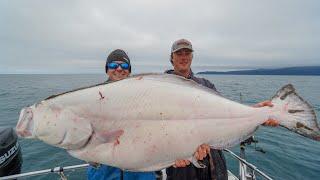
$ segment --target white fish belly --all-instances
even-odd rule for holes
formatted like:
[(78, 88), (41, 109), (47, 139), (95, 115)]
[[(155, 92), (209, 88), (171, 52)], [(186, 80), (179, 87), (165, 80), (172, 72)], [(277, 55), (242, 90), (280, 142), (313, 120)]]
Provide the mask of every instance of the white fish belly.
[[(117, 143), (101, 143), (98, 141), (92, 142), (84, 149), (72, 152), (72, 154), (88, 161), (93, 162), (97, 162), (114, 166), (133, 171), (149, 171), (160, 170), (173, 164), (176, 159), (190, 159), (198, 146), (204, 143), (209, 144), (218, 149), (231, 146), (252, 134), (258, 125), (251, 119), (233, 119), (233, 121), (227, 121), (224, 119), (211, 119), (189, 120), (154, 121), (141, 120), (133, 121), (129, 120), (119, 128), (124, 130), (124, 134), (119, 138)], [(234, 125), (238, 121), (244, 122)]]

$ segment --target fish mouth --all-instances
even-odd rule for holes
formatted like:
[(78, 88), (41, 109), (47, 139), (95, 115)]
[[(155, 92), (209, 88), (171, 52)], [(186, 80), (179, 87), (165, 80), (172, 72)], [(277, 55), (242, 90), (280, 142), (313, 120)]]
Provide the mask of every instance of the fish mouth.
[(32, 108), (28, 107), (27, 108), (23, 108), (20, 113), (19, 120), (16, 126), (16, 132), (19, 137), (30, 138), (34, 137), (33, 136), (34, 123), (33, 118), (33, 113)]

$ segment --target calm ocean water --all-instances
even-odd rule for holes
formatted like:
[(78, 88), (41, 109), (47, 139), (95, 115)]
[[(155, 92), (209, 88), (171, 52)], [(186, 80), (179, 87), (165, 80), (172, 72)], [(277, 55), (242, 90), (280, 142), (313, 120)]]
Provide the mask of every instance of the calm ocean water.
[[(307, 139), (282, 128), (278, 128), (260, 127), (255, 135), (259, 142), (257, 146), (262, 148), (266, 153), (264, 154), (255, 150), (253, 145), (246, 147), (247, 160), (275, 179), (320, 179), (320, 143)], [(20, 110), (24, 107), (32, 104), (53, 94), (64, 92), (72, 89), (103, 82), (106, 77), (102, 75), (0, 75), (0, 126), (14, 127), (17, 122)], [(320, 76), (243, 76), (221, 75), (206, 75), (205, 77), (214, 83), (219, 91), (225, 96), (234, 100), (239, 101), (241, 92), (243, 102), (247, 104), (253, 104), (271, 97), (281, 87), (286, 84), (291, 83), (295, 86), (299, 94), (314, 106), (318, 117), (320, 113)], [(68, 155), (64, 150), (50, 146), (36, 140), (30, 140), (20, 139), (23, 156), (23, 172), (33, 171), (60, 166), (68, 166), (83, 163), (83, 161), (78, 160)], [(86, 179), (85, 169), (72, 172), (67, 172), (66, 175), (71, 179)], [(238, 164), (225, 152), (228, 168), (237, 174)], [(48, 175), (29, 178), (27, 179), (58, 179), (58, 175)], [(239, 147), (235, 147), (231, 149), (239, 155)]]

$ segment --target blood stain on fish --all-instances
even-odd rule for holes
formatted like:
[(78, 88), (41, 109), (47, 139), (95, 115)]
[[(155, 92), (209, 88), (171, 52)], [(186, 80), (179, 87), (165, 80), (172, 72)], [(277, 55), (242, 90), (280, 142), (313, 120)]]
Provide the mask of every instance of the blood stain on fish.
[(116, 139), (115, 143), (114, 141), (114, 146), (121, 144), (120, 143), (119, 139)]
[(105, 95), (104, 97), (100, 91), (99, 90), (100, 100), (101, 100), (105, 98)]

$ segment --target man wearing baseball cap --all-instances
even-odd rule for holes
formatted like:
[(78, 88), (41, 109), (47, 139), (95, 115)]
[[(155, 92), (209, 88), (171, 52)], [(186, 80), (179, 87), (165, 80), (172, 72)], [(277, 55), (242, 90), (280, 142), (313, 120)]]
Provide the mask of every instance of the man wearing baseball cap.
[[(174, 166), (166, 169), (167, 179), (192, 180), (194, 179), (203, 180), (211, 179), (224, 180), (228, 179), (227, 172), (226, 162), (223, 154), (221, 150), (210, 149), (209, 145), (205, 144), (201, 144), (197, 149), (194, 155), (201, 163), (205, 165), (205, 168), (198, 168), (191, 164), (189, 160), (176, 160)], [(164, 73), (173, 74), (185, 77), (185, 78), (194, 80), (194, 81), (215, 91), (217, 91), (215, 87), (209, 80), (202, 78), (195, 77), (191, 69), (193, 54), (194, 49), (193, 48), (191, 42), (185, 39), (179, 39), (172, 44), (171, 50), (170, 61), (173, 66), (173, 70), (168, 70)]]
[[(155, 172), (132, 172), (124, 171), (118, 168), (106, 165), (98, 164), (93, 164), (88, 167), (87, 172), (87, 179), (90, 180), (156, 180)], [(124, 51), (120, 49), (116, 49), (109, 54), (105, 66), (105, 71), (108, 76), (107, 82), (111, 82), (121, 80), (126, 78), (130, 75), (131, 71), (131, 67), (130, 60), (128, 56)]]
[[(208, 144), (201, 144), (197, 149), (194, 155), (196, 159), (206, 166), (203, 168), (198, 168), (191, 164), (189, 160), (176, 160), (174, 166), (166, 169), (167, 179), (187, 180), (191, 180), (195, 179), (202, 180), (212, 179), (221, 180), (226, 180), (228, 179), (226, 163), (224, 156), (221, 150), (215, 150), (210, 148)], [(179, 39), (172, 44), (171, 50), (170, 61), (173, 66), (173, 70), (168, 70), (164, 73), (175, 74), (192, 80), (217, 92), (215, 87), (208, 79), (195, 77), (191, 69), (191, 65), (193, 57), (193, 48), (191, 42), (185, 39)], [(273, 119), (269, 119), (262, 125), (271, 126), (275, 126), (280, 125), (278, 121)], [(267, 106), (272, 106), (271, 101), (264, 101), (252, 106), (257, 108)]]

